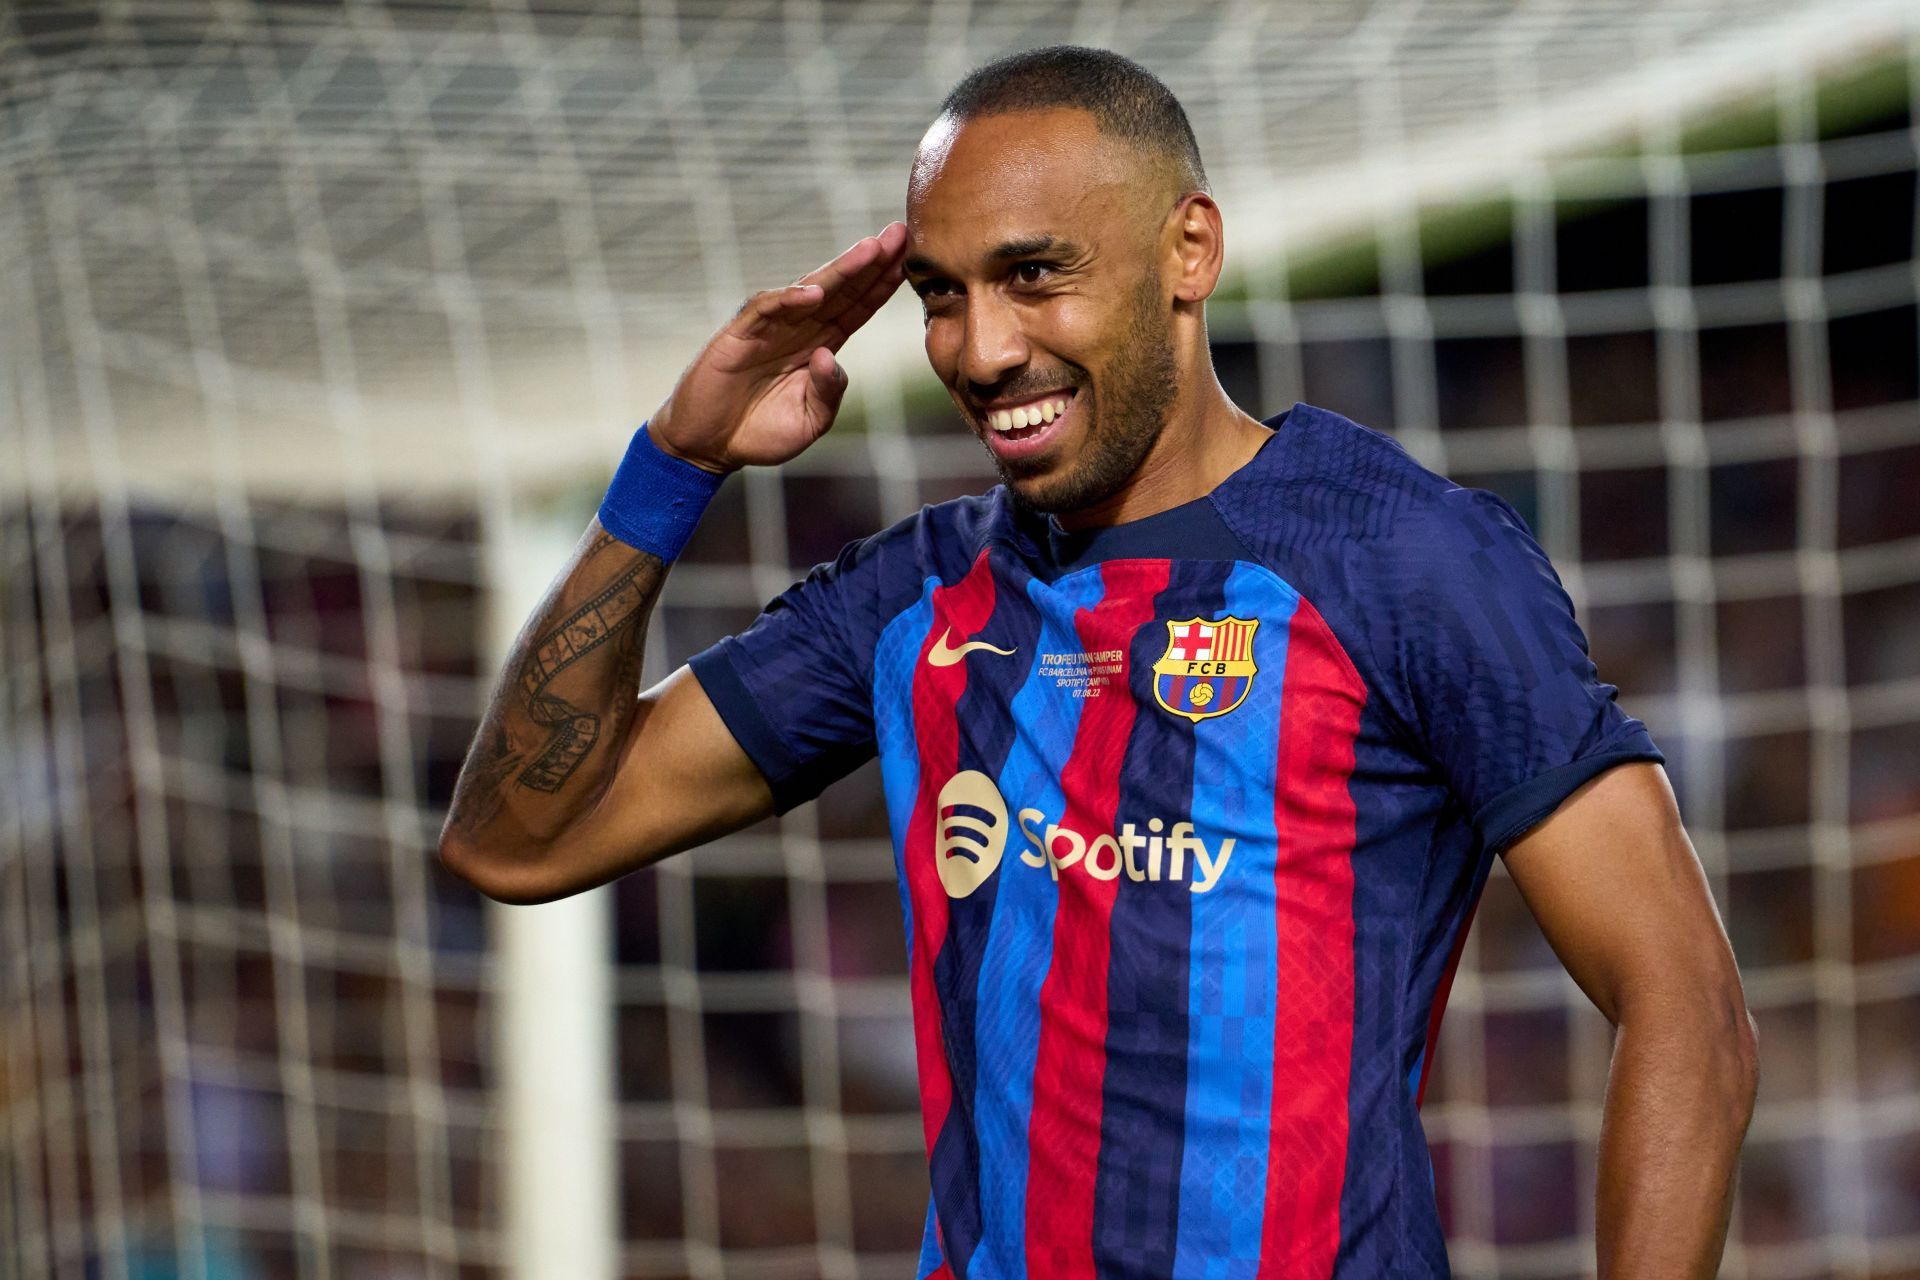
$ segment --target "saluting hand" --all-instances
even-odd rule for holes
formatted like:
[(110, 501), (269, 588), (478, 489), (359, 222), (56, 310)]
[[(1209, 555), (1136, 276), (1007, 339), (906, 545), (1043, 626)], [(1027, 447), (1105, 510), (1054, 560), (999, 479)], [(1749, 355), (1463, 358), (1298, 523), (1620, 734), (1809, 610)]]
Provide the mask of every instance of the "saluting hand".
[(895, 221), (789, 286), (753, 294), (734, 317), (715, 334), (685, 370), (670, 395), (649, 422), (648, 435), (662, 450), (722, 474), (746, 465), (775, 465), (798, 455), (831, 427), (848, 381), (834, 354), (877, 310), (900, 284), (907, 236), (905, 224)]

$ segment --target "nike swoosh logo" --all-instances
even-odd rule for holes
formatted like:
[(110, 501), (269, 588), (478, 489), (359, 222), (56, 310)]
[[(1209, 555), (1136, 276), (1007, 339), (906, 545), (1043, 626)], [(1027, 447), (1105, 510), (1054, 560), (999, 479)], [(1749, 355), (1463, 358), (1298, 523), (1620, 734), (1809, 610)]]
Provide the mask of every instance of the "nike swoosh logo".
[(1011, 656), (1017, 648), (999, 648), (987, 642), (978, 640), (968, 641), (954, 648), (950, 643), (950, 628), (943, 630), (942, 635), (927, 655), (927, 661), (931, 666), (944, 667), (957, 663), (968, 653), (977, 650), (984, 650), (1004, 656)]

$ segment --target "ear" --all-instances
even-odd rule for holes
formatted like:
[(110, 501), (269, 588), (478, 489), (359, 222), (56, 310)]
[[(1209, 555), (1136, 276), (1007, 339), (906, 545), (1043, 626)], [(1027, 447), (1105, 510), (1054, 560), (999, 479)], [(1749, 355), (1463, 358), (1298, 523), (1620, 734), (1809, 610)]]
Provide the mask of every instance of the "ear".
[(1224, 249), (1222, 218), (1217, 205), (1208, 193), (1196, 191), (1185, 194), (1169, 214), (1164, 227), (1164, 241), (1174, 273), (1173, 294), (1176, 303), (1198, 304), (1210, 296), (1217, 284), (1223, 267)]

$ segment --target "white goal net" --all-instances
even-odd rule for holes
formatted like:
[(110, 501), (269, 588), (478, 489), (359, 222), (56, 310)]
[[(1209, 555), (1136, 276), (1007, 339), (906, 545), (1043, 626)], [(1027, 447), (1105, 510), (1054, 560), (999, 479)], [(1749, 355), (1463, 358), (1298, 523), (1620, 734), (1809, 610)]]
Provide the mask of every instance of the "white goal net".
[[(433, 841), (502, 642), (584, 521), (623, 443), (706, 333), (749, 290), (793, 277), (898, 213), (911, 147), (947, 86), (989, 56), (1066, 39), (1118, 48), (1160, 72), (1188, 106), (1225, 213), (1232, 275), (1208, 310), (1217, 368), (1238, 403), (1262, 417), (1305, 399), (1393, 432), (1427, 464), (1506, 496), (1531, 522), (1575, 596), (1601, 671), (1662, 745), (1760, 1019), (1763, 1074), (1723, 1275), (1774, 1278), (1920, 1274), (1920, 259), (1915, 258), (1920, 8), (1897, 3), (1396, 0), (1371, 4), (504, 0), (79, 0), (0, 7), (0, 1278), (895, 1277), (912, 1273), (927, 1199), (898, 910), (877, 775), (866, 768), (811, 805), (611, 886), (573, 940), (574, 981), (526, 999), (553, 956), (523, 950), (521, 925), (438, 868)], [(1609, 1036), (1497, 869), (1467, 941), (1423, 1111), (1456, 1271), (1463, 1276), (1572, 1277), (1591, 1272), (1594, 1157)], [(912, 306), (896, 303), (850, 348), (847, 420), (791, 466), (730, 479), (672, 578), (649, 635), (648, 669), (664, 674), (852, 538), (993, 478), (925, 372)], [(562, 1261), (515, 1225), (544, 1219), (605, 1234)]]

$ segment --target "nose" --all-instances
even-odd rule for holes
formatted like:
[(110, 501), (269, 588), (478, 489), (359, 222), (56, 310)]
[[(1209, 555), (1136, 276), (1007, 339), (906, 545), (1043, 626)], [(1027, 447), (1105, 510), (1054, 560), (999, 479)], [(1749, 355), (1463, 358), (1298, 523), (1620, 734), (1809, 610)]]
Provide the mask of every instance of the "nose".
[(1029, 358), (1029, 348), (1014, 308), (990, 290), (979, 290), (967, 298), (959, 373), (978, 388), (991, 388), (1002, 382), (1009, 374), (1025, 365)]

